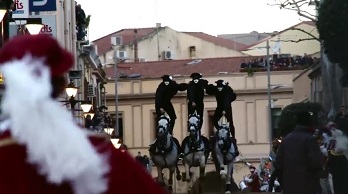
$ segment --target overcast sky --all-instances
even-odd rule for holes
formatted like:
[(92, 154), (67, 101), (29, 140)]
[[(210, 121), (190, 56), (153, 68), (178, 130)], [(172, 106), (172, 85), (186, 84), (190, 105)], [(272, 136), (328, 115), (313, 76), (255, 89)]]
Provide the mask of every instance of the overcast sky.
[[(168, 26), (178, 31), (198, 31), (207, 33), (213, 35), (221, 34), (244, 33), (248, 33), (252, 31), (267, 32), (279, 31), (305, 20), (298, 16), (296, 12), (287, 10), (280, 10), (279, 7), (266, 5), (271, 4), (276, 0), (97, 0), (77, 0), (85, 11), (86, 15), (92, 15), (91, 19), (89, 39), (94, 40), (108, 34), (124, 28), (132, 28), (155, 27), (156, 23), (160, 23), (164, 26)], [(306, 7), (307, 10), (314, 13), (313, 7)]]

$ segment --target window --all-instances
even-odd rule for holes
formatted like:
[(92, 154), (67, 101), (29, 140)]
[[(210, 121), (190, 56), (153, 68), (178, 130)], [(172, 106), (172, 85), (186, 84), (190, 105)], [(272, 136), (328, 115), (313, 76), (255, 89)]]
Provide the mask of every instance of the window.
[(190, 57), (196, 57), (196, 47), (195, 46), (191, 46), (190, 45), (189, 50)]
[[(111, 136), (113, 138), (119, 138), (123, 139), (124, 137), (124, 122), (123, 113), (119, 113), (118, 116), (118, 133), (115, 129), (113, 132)], [(114, 127), (116, 123), (115, 122), (116, 118), (115, 120), (115, 114), (112, 114), (111, 117), (112, 117), (113, 125)]]
[(208, 111), (208, 133), (209, 137), (214, 136), (215, 133), (214, 128), (213, 116), (215, 112), (216, 111)]
[(151, 129), (153, 130), (150, 130), (150, 136), (151, 140), (155, 140), (157, 131), (156, 128), (157, 130), (158, 125), (156, 112), (152, 112), (152, 118)]
[(311, 84), (311, 100), (314, 102), (322, 102), (322, 83), (321, 83), (322, 81), (320, 75), (317, 75), (319, 76), (313, 78)]
[(279, 135), (278, 130), (279, 132), (279, 127), (278, 125), (282, 109), (280, 108), (272, 108), (271, 111), (272, 119), (271, 117), (272, 123), (271, 122), (272, 132), (272, 139), (278, 136)]

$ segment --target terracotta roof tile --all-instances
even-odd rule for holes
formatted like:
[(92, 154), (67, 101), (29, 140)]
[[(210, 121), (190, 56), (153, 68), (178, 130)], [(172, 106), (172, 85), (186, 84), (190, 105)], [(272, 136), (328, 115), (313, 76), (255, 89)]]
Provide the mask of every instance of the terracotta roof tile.
[(241, 49), (246, 47), (247, 45), (230, 40), (223, 38), (214, 36), (201, 32), (182, 32), (188, 34), (195, 37), (220, 46), (235, 50), (240, 51)]
[[(112, 48), (111, 41), (111, 37), (118, 36), (122, 36), (123, 42), (124, 46), (125, 45), (134, 41), (134, 30), (136, 29), (122, 29), (122, 30), (112, 33), (93, 41), (93, 42), (96, 46), (97, 44), (98, 54), (102, 54), (107, 52), (108, 51)], [(155, 28), (136, 28), (137, 30), (137, 38), (140, 39), (149, 34), (154, 32), (157, 29)]]
[[(240, 65), (242, 60), (248, 61), (254, 59), (261, 58), (256, 56), (247, 56), (243, 57), (237, 57), (215, 58), (210, 58), (199, 60), (201, 59), (178, 60), (160, 61), (147, 62), (133, 63), (128, 63), (118, 64), (118, 71), (123, 73), (127, 75), (136, 74), (141, 74), (141, 78), (158, 78), (166, 74), (173, 75), (188, 76), (194, 72), (199, 72), (205, 75), (215, 75), (221, 72), (233, 73), (234, 72), (240, 72)], [(114, 67), (110, 67), (105, 69), (106, 75), (108, 77), (114, 77)], [(199, 63), (187, 64), (194, 61), (196, 60)]]

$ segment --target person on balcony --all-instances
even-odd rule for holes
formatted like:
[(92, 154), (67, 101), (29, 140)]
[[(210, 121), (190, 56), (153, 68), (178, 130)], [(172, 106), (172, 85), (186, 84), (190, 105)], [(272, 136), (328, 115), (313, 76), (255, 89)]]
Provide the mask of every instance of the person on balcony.
[(80, 4), (77, 4), (75, 10), (76, 19), (77, 35), (77, 39), (78, 41), (82, 41), (84, 40), (86, 35), (87, 35), (86, 30), (86, 17), (85, 13)]
[(74, 61), (72, 54), (60, 46), (57, 40), (47, 35), (41, 34), (39, 35), (26, 35), (14, 37), (7, 42), (0, 51), (0, 70), (6, 78), (5, 85), (5, 90), (1, 104), (2, 112), (8, 118), (0, 121), (0, 194), (106, 194), (123, 193), (136, 194), (141, 193), (150, 194), (157, 193), (161, 194), (165, 193), (132, 157), (115, 148), (108, 137), (98, 135), (78, 126), (70, 112), (56, 100), (64, 90), (66, 85), (65, 74), (72, 68)]

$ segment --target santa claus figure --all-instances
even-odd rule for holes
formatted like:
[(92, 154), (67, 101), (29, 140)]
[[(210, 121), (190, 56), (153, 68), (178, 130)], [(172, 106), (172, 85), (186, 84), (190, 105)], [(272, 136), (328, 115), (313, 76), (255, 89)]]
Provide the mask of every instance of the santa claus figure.
[(249, 168), (250, 172), (250, 175), (249, 176), (244, 178), (244, 180), (247, 184), (248, 187), (251, 188), (251, 192), (260, 192), (260, 181), (259, 183), (260, 178), (257, 172), (255, 167), (254, 166), (250, 166)]
[(330, 177), (332, 182), (332, 193), (339, 194), (343, 194), (347, 193), (346, 185), (348, 177), (348, 124), (348, 120), (344, 118), (339, 118), (335, 120), (336, 126), (332, 127), (331, 129), (333, 144), (328, 152), (328, 161), (327, 166), (331, 175)]
[(98, 136), (81, 129), (76, 123), (70, 112), (55, 100), (65, 88), (64, 74), (72, 67), (74, 61), (72, 55), (60, 46), (56, 40), (47, 35), (22, 35), (9, 40), (0, 52), (0, 70), (6, 78), (5, 89), (1, 105), (3, 115), (0, 124), (0, 194), (110, 194), (121, 193), (136, 194), (141, 193), (150, 194), (165, 193), (132, 157), (114, 148), (109, 139), (104, 136)]

